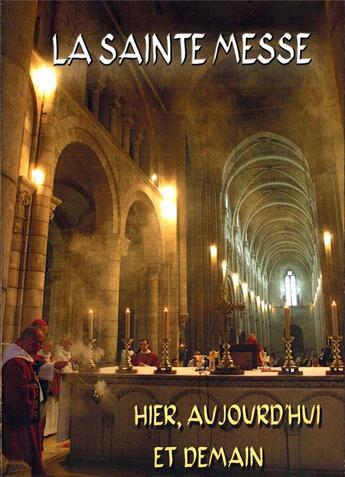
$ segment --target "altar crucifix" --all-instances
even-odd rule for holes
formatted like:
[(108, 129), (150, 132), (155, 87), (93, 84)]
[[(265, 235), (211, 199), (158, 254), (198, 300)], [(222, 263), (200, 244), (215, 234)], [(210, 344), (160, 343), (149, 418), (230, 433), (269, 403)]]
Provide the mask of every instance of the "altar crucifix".
[(224, 286), (220, 288), (218, 299), (214, 307), (215, 316), (219, 319), (222, 329), (222, 335), (224, 352), (222, 360), (219, 366), (211, 374), (243, 374), (243, 371), (236, 367), (231, 357), (230, 351), (229, 338), (230, 323), (234, 309), (243, 311), (245, 308), (245, 304), (241, 303), (237, 304), (232, 303), (228, 298), (225, 287)]

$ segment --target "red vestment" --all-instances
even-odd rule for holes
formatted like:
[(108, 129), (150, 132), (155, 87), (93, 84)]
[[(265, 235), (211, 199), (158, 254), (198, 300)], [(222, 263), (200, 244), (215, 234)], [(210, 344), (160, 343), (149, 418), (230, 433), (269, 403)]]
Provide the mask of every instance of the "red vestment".
[(258, 343), (257, 339), (253, 337), (248, 337), (246, 341), (247, 344), (255, 345), (256, 347), (257, 362), (257, 366), (261, 366), (262, 365), (260, 356), (260, 352), (264, 350), (263, 349), (262, 346)]
[(3, 451), (6, 457), (10, 460), (21, 460), (27, 462), (31, 467), (32, 475), (44, 475), (42, 463), (42, 440), (40, 435), (39, 420), (40, 394), (40, 387), (32, 366), (32, 363), (20, 357), (16, 357), (8, 360), (4, 365), (2, 370), (3, 376)]
[(159, 367), (159, 363), (158, 356), (154, 353), (153, 352), (147, 353), (138, 352), (138, 353), (133, 355), (131, 359), (133, 365), (135, 366), (139, 366), (139, 363), (143, 363), (148, 366), (152, 366)]

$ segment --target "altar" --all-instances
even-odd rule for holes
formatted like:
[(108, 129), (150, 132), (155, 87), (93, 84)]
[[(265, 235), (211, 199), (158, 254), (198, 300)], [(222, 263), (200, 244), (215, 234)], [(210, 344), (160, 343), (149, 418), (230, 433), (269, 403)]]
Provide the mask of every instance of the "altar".
[[(177, 375), (155, 375), (150, 367), (138, 368), (138, 374), (130, 375), (115, 374), (116, 367), (101, 368), (98, 373), (83, 373), (67, 374), (63, 376), (65, 391), (64, 399), (69, 402), (71, 411), (70, 430), (71, 445), (69, 458), (80, 461), (132, 461), (154, 468), (154, 448), (175, 448), (173, 468), (185, 467), (183, 448), (205, 448), (244, 449), (249, 446), (255, 449), (262, 448), (264, 453), (264, 469), (274, 471), (286, 470), (297, 471), (311, 471), (313, 475), (343, 475), (344, 452), (345, 448), (343, 427), (345, 402), (344, 376), (326, 376), (326, 368), (302, 368), (303, 376), (279, 376), (276, 371), (264, 372), (260, 370), (246, 371), (242, 376), (213, 376), (206, 372), (198, 372), (193, 368), (176, 368)], [(295, 413), (303, 407), (310, 418), (313, 409), (319, 408), (319, 421), (308, 425), (290, 425), (285, 419), (280, 426), (264, 425), (224, 425), (186, 425), (194, 405), (201, 411), (205, 405), (210, 412), (216, 407), (220, 410), (226, 405), (250, 410), (259, 405), (269, 408), (291, 408)], [(135, 409), (145, 410), (149, 405), (176, 405), (177, 418), (182, 427), (166, 425), (135, 425)]]

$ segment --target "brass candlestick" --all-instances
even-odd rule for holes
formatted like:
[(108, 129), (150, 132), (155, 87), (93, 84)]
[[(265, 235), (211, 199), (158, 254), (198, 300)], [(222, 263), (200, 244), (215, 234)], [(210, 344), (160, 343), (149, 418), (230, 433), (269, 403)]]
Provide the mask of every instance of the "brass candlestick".
[(214, 371), (216, 368), (216, 360), (218, 360), (219, 354), (217, 351), (211, 351), (208, 356), (209, 362), (208, 371)]
[(176, 370), (173, 370), (169, 360), (169, 341), (171, 340), (166, 338), (162, 340), (162, 361), (161, 366), (157, 368), (158, 369), (154, 371), (154, 374), (176, 374)]
[(134, 374), (138, 372), (138, 370), (133, 368), (133, 366), (131, 362), (129, 351), (131, 346), (134, 340), (130, 338), (121, 339), (124, 344), (125, 356), (124, 362), (121, 361), (120, 365), (117, 370), (115, 374), (130, 374), (128, 373)]
[(95, 371), (96, 367), (96, 365), (93, 359), (93, 348), (94, 344), (96, 341), (96, 339), (90, 339), (88, 345), (88, 358), (85, 364), (85, 368), (83, 368), (87, 371), (91, 371), (91, 372)]
[(283, 339), (285, 346), (285, 361), (281, 369), (282, 370), (278, 372), (278, 375), (303, 375), (303, 372), (299, 370), (297, 365), (293, 359), (292, 352), (292, 343), (295, 338), (290, 336), (288, 336), (283, 338)]
[(326, 375), (343, 375), (345, 374), (344, 369), (344, 362), (340, 354), (340, 343), (343, 339), (341, 335), (337, 337), (333, 336), (331, 338), (332, 347), (332, 351), (333, 361), (330, 367), (330, 371), (326, 371)]
[(223, 346), (224, 350), (223, 357), (219, 366), (215, 367), (215, 369), (210, 373), (213, 375), (240, 375), (244, 374), (244, 371), (235, 365), (232, 359), (230, 352), (230, 347), (229, 343), (225, 342)]

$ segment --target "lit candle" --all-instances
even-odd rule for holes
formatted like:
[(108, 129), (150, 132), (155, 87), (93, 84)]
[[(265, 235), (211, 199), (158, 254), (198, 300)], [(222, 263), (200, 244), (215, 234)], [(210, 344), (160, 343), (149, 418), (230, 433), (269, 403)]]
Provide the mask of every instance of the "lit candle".
[(166, 306), (164, 309), (164, 328), (163, 339), (167, 339), (168, 333), (168, 309)]
[(290, 332), (291, 318), (291, 314), (290, 307), (287, 305), (284, 306), (285, 322), (285, 336), (286, 338), (290, 338)]
[(94, 313), (92, 309), (90, 309), (88, 313), (88, 331), (89, 341), (92, 342), (93, 338), (93, 327), (94, 317)]
[(130, 309), (127, 307), (125, 311), (125, 339), (129, 340), (130, 338)]
[(337, 305), (335, 301), (333, 301), (331, 305), (332, 315), (332, 331), (333, 337), (337, 337), (338, 335), (338, 322), (337, 309)]

